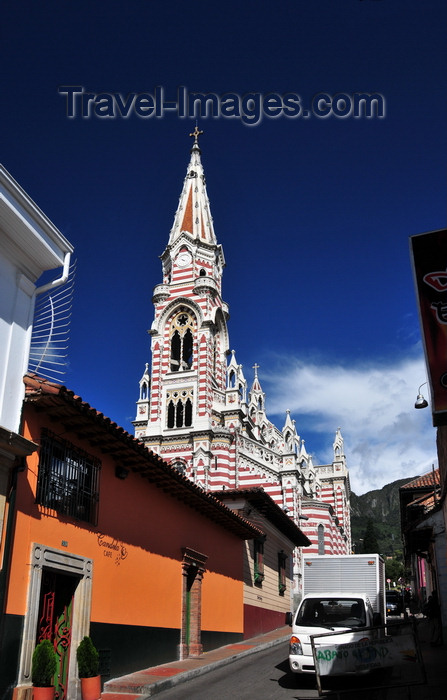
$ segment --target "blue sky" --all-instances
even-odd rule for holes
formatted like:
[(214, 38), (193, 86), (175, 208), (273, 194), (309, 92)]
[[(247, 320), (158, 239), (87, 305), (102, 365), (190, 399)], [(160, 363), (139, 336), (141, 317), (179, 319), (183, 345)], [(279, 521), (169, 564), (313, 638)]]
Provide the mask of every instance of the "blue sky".
[(161, 85), (168, 100), (175, 99), (177, 88), (222, 96), (229, 93), (298, 94), (307, 109), (316, 94), (378, 93), (384, 98), (385, 114), (383, 118), (266, 116), (257, 125), (247, 126), (237, 116), (200, 118), (202, 154), (216, 233), (227, 258), (222, 295), (230, 307), (230, 342), (249, 382), (256, 361), (270, 416), (281, 428), (285, 410), (291, 409), (298, 431), (317, 464), (330, 460), (335, 429), (342, 428), (354, 492), (361, 493), (399, 478), (427, 472), (437, 456), (429, 409), (416, 412), (413, 407), (418, 388), (426, 379), (409, 253), (409, 235), (446, 227), (446, 6), (444, 0), (426, 3), (398, 0), (281, 0), (274, 2), (154, 2), (147, 0), (78, 2), (4, 0), (1, 20), (2, 108), (2, 163), (74, 246), (78, 263), (68, 366), (63, 383), (131, 432), (139, 379), (150, 356), (148, 331), (153, 317), (152, 288), (162, 280), (159, 256), (166, 245), (188, 161), (195, 118), (181, 118), (174, 110), (159, 117), (66, 117), (66, 97), (57, 88), (74, 84), (91, 93), (152, 94)]

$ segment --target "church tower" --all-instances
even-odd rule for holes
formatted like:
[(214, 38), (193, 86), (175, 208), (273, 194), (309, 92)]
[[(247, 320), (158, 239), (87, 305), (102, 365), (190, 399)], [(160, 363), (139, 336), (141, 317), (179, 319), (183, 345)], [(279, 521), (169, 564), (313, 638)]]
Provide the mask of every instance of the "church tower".
[[(283, 428), (279, 429), (267, 418), (266, 397), (260, 382), (257, 363), (253, 365), (254, 377), (250, 390), (234, 350), (230, 350), (227, 326), (230, 311), (222, 298), (222, 277), (225, 261), (222, 248), (215, 235), (198, 140), (201, 133), (196, 126), (188, 167), (168, 243), (161, 257), (163, 278), (153, 291), (154, 317), (150, 331), (152, 357), (151, 366), (147, 365), (140, 380), (137, 414), (134, 423), (135, 437), (201, 487), (217, 492), (257, 488), (261, 487), (295, 522), (313, 543), (307, 552), (342, 554), (350, 552), (349, 499), (349, 478), (341, 433), (337, 431), (333, 445), (333, 463), (316, 467), (287, 410)], [(294, 565), (296, 585), (299, 589), (300, 563), (297, 558)]]
[[(198, 140), (200, 133), (196, 126), (190, 159), (167, 247), (162, 254), (163, 282), (155, 287), (153, 295), (155, 314), (151, 329), (152, 368), (150, 378), (147, 369), (140, 383), (140, 395), (135, 422), (135, 435), (168, 461), (174, 456), (177, 467), (205, 485), (209, 468), (217, 468), (210, 443), (216, 440), (216, 427), (223, 421), (216, 415), (226, 403), (227, 376), (228, 334), (227, 327), (228, 307), (221, 297), (222, 273), (225, 263), (222, 247), (216, 241)], [(232, 381), (236, 382), (237, 393), (242, 380), (240, 368), (232, 366)]]

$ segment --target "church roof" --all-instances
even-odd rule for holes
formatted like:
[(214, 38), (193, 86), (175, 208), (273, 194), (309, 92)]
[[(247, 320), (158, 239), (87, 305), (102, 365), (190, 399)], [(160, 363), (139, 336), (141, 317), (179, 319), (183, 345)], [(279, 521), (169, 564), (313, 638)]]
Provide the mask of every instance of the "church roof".
[(106, 452), (121, 466), (139, 474), (144, 478), (173, 497), (194, 509), (242, 539), (250, 539), (263, 535), (262, 531), (252, 523), (235, 513), (212, 494), (206, 492), (164, 461), (121, 427), (64, 386), (41, 378), (36, 375), (26, 375), (24, 379), (25, 387), (25, 404), (30, 404), (41, 410), (53, 421), (64, 427), (66, 432), (80, 433), (83, 440), (94, 441), (95, 447)]
[(194, 142), (188, 167), (169, 239), (169, 245), (172, 246), (179, 237), (182, 232), (186, 232), (194, 239), (198, 239), (203, 243), (207, 243), (211, 245), (216, 245), (217, 241), (215, 236), (209, 201), (206, 189), (204, 170), (201, 161), (201, 152), (198, 142), (198, 138), (201, 133), (196, 126), (195, 131), (190, 135), (194, 137)]

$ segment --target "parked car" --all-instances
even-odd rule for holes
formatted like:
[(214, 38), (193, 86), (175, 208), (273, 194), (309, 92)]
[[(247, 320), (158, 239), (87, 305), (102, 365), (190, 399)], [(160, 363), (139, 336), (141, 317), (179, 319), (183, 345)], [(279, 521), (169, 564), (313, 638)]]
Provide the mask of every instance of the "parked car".
[(386, 612), (387, 616), (400, 616), (403, 611), (403, 598), (401, 592), (393, 590), (387, 590), (386, 593)]

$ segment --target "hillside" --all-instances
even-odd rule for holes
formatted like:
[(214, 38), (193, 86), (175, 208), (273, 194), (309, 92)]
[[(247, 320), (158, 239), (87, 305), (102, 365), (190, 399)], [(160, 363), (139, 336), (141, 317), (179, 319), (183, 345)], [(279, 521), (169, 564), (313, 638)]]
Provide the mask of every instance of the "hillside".
[(356, 545), (355, 552), (360, 554), (363, 550), (361, 541), (364, 537), (368, 521), (373, 521), (376, 532), (380, 555), (392, 555), (402, 550), (400, 526), (399, 495), (399, 487), (418, 477), (414, 477), (398, 480), (386, 485), (382, 489), (374, 490), (360, 496), (351, 492), (351, 516), (352, 542)]

